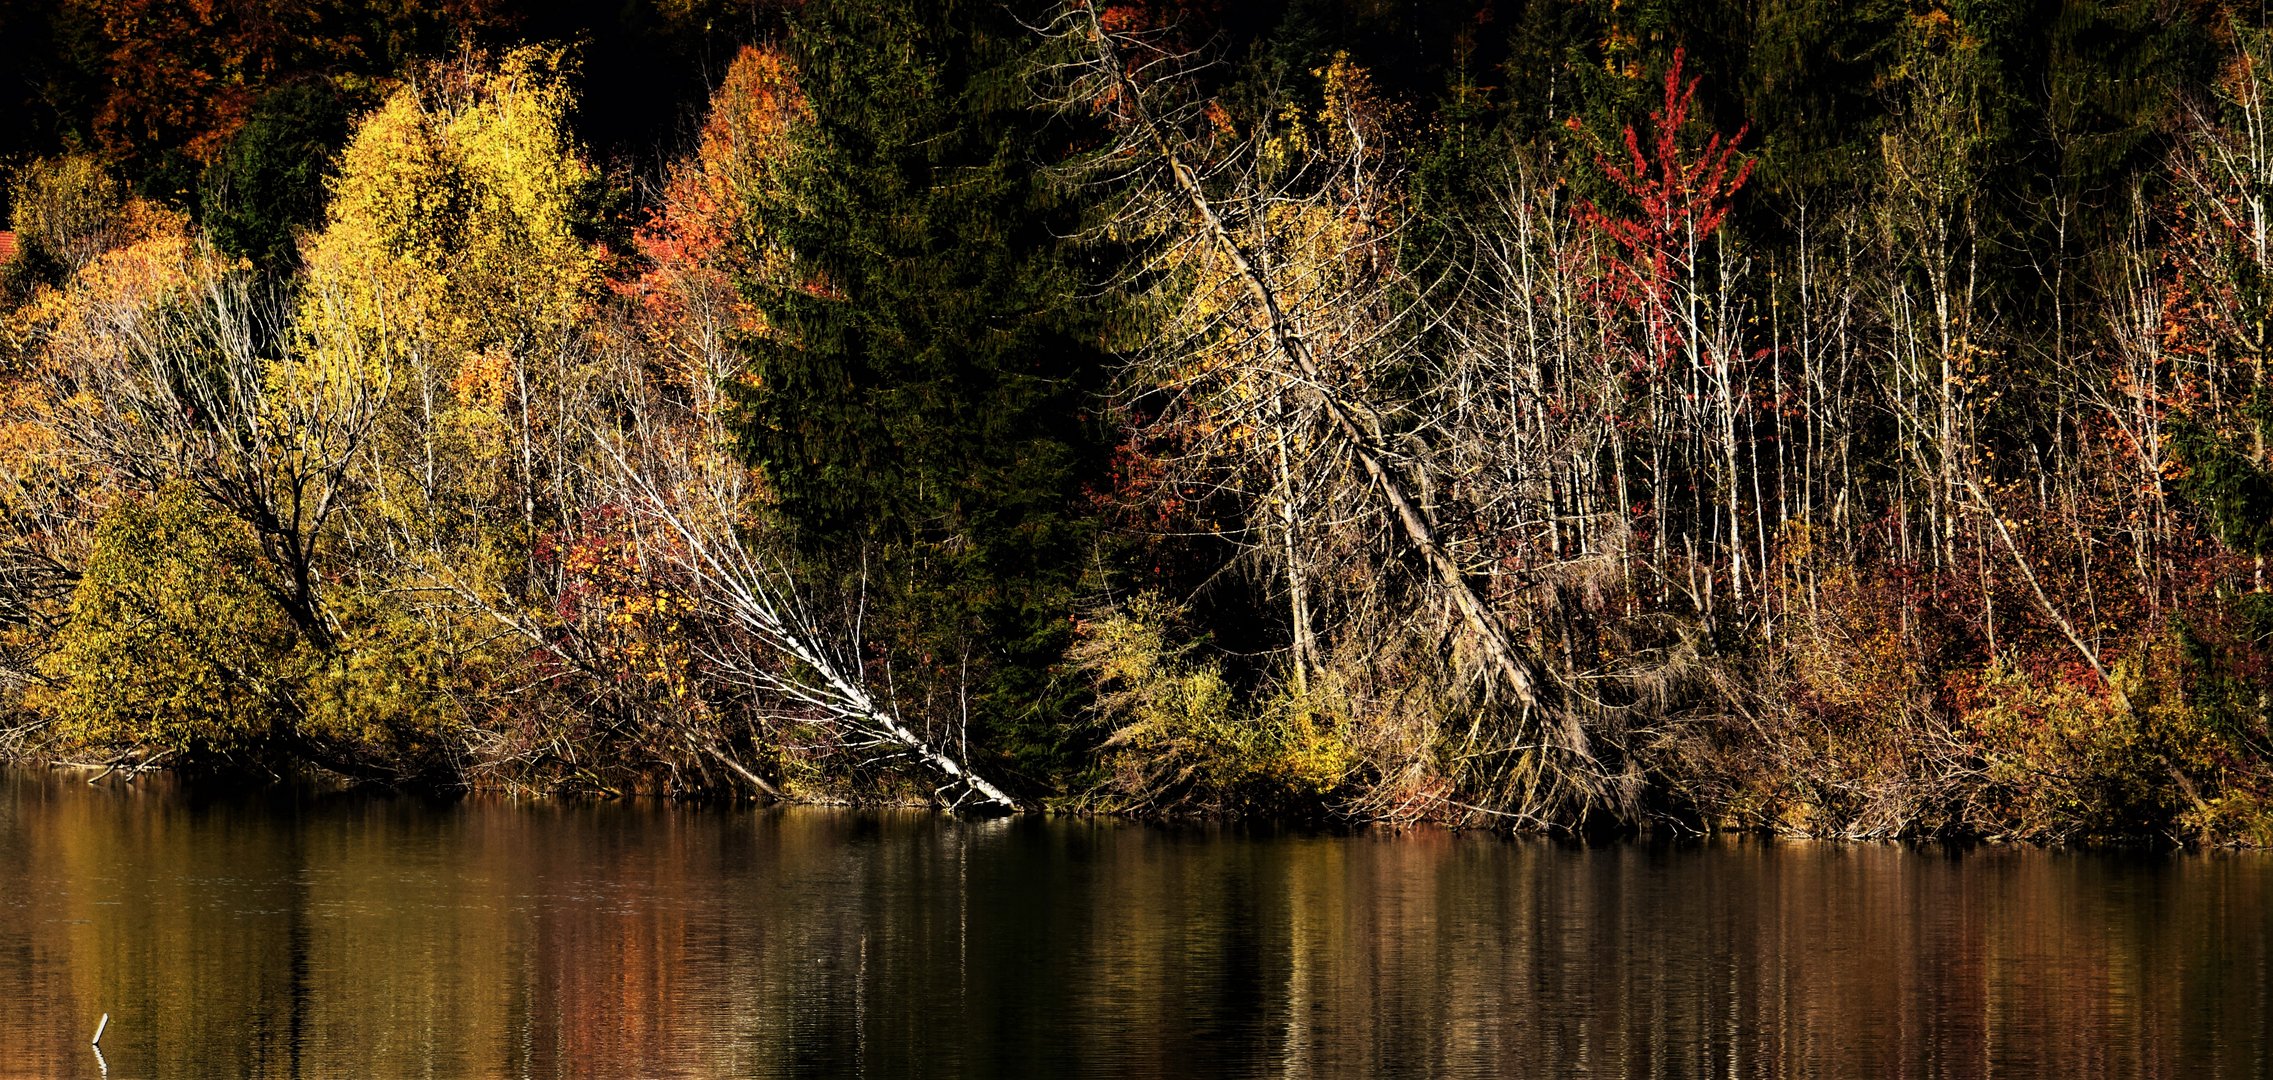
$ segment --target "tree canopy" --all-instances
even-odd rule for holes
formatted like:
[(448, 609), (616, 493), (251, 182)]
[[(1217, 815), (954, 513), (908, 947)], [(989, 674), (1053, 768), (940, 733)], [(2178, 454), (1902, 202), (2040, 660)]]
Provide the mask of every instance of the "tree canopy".
[(2273, 339), (2273, 41), (2262, 12), (2212, 0), (1664, 1), (1177, 0), (207, 4), (73, 0), (0, 9), (0, 159), (15, 253), (0, 272), (0, 752), (141, 766), (303, 768), (363, 781), (1166, 814), (1241, 813), (1547, 829), (1726, 828), (1846, 835), (2273, 840), (2273, 532)]

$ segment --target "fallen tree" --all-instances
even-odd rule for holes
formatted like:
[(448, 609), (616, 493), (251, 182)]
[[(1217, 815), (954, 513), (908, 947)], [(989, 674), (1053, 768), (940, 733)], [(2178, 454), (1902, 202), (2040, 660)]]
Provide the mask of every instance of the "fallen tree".
[[(1494, 680), (1514, 706), (1516, 731), (1500, 742), (1517, 749), (1515, 816), (1538, 820), (1577, 815), (1607, 805), (1622, 814), (1631, 811), (1631, 788), (1610, 783), (1586, 726), (1548, 670), (1523, 648), (1453, 553), (1458, 546), (1422, 494), (1440, 486), (1423, 453), (1406, 451), (1381, 418), (1390, 411), (1364, 399), (1364, 388), (1338, 376), (1335, 357), (1321, 354), (1313, 339), (1336, 337), (1310, 323), (1309, 313), (1380, 307), (1383, 282), (1360, 280), (1326, 302), (1292, 303), (1289, 294), (1319, 291), (1300, 267), (1259, 255), (1241, 235), (1264, 235), (1296, 205), (1313, 202), (1335, 219), (1363, 222), (1372, 216), (1373, 158), (1353, 120), (1341, 156), (1322, 171), (1347, 179), (1334, 184), (1258, 184), (1255, 167), (1196, 140), (1185, 129), (1214, 130), (1206, 102), (1176, 96), (1197, 64), (1191, 54), (1164, 47), (1160, 36), (1109, 27), (1091, 0), (1072, 0), (1044, 30), (1055, 46), (1043, 75), (1061, 108), (1093, 110), (1104, 117), (1116, 140), (1086, 161), (1095, 179), (1121, 190), (1127, 201), (1113, 229), (1158, 238), (1165, 249), (1202, 247), (1202, 258), (1224, 268), (1244, 298), (1211, 318), (1236, 325), (1260, 346), (1245, 355), (1256, 381), (1267, 382), (1316, 411), (1336, 449), (1354, 461), (1404, 555), (1420, 563), (1455, 612)], [(1341, 336), (1351, 350), (1377, 348), (1390, 329)], [(1253, 414), (1257, 424), (1284, 423), (1288, 410)], [(1246, 187), (1224, 198), (1211, 190), (1211, 179)], [(1352, 247), (1378, 242), (1361, 231)]]

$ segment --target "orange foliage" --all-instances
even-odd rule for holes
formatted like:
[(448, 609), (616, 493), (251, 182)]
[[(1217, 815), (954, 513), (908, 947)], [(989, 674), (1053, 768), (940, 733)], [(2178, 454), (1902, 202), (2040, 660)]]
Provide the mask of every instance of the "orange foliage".
[(299, 73), (386, 69), (395, 39), (436, 23), (469, 31), (502, 25), (507, 19), (504, 0), (390, 0), (364, 3), (317, 0), (67, 0), (69, 6), (102, 31), (102, 61), (109, 92), (97, 110), (96, 129), (106, 151), (118, 161), (133, 161), (156, 149), (179, 147), (196, 161), (209, 163), (248, 117), (261, 91)]
[(761, 271), (766, 260), (763, 238), (753, 235), (746, 211), (752, 200), (765, 196), (789, 151), (792, 128), (803, 116), (804, 104), (790, 61), (776, 48), (744, 47), (715, 92), (695, 155), (672, 168), (661, 202), (635, 234), (634, 244), (647, 269), (617, 289), (640, 303), (659, 335), (680, 340), (700, 330), (691, 324), (724, 311), (727, 328), (746, 333), (758, 330), (758, 313), (735, 293), (734, 276)]
[(579, 532), (558, 534), (541, 545), (540, 559), (556, 563), (565, 580), (554, 611), (562, 623), (577, 627), (583, 640), (597, 649), (603, 668), (614, 678), (618, 692), (654, 693), (692, 711), (703, 707), (695, 688), (695, 654), (686, 621), (697, 606), (693, 592), (669, 570), (671, 560), (652, 548), (658, 538), (642, 536), (625, 522), (621, 509), (609, 505), (594, 512)]

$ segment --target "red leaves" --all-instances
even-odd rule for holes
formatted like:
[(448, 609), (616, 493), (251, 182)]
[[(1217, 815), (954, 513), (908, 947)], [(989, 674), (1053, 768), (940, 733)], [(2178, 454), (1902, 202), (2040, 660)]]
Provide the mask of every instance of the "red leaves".
[(1108, 33), (1123, 34), (1159, 30), (1173, 30), (1180, 39), (1203, 40), (1222, 19), (1222, 0), (1117, 0), (1099, 5), (1098, 20)]
[(366, 70), (385, 61), (393, 38), (416, 36), (422, 28), (440, 25), (469, 36), (514, 21), (498, 0), (401, 0), (338, 10), (306, 0), (73, 0), (67, 5), (99, 28), (101, 73), (107, 86), (95, 117), (96, 133), (108, 156), (130, 163), (166, 149), (179, 148), (198, 162), (211, 161), (250, 114), (253, 102), (264, 90), (295, 77), (340, 70)]
[[(1584, 199), (1573, 208), (1578, 221), (1609, 243), (1616, 256), (1598, 285), (1603, 302), (1633, 312), (1644, 321), (1652, 366), (1661, 366), (1686, 343), (1684, 326), (1675, 315), (1675, 285), (1698, 274), (1698, 255), (1706, 240), (1723, 224), (1736, 194), (1750, 178), (1753, 160), (1739, 157), (1737, 148), (1748, 128), (1726, 137), (1714, 131), (1702, 148), (1693, 151), (1683, 143), (1683, 129), (1690, 125), (1698, 79), (1682, 80), (1684, 51), (1677, 48), (1665, 78), (1663, 102), (1651, 114), (1648, 145), (1631, 124), (1623, 129), (1624, 162), (1614, 162), (1608, 154), (1597, 154), (1596, 161), (1604, 176), (1630, 200), (1632, 211), (1622, 216)], [(1582, 129), (1578, 118), (1568, 121), (1574, 131)]]

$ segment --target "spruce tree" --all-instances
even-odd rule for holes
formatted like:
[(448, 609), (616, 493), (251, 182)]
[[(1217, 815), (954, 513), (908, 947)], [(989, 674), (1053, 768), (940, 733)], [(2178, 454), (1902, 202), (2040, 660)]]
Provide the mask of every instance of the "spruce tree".
[(751, 209), (756, 233), (790, 257), (787, 279), (744, 283), (769, 328), (746, 343), (754, 376), (738, 392), (743, 450), (766, 477), (780, 528), (800, 557), (807, 579), (865, 591), (871, 646), (891, 649), (896, 696), (940, 719), (970, 718), (973, 753), (1015, 754), (1037, 771), (1056, 737), (1047, 670), (1065, 647), (1073, 592), (1094, 535), (1082, 508), (1106, 458), (1098, 404), (1108, 370), (1105, 312), (1082, 291), (1096, 254), (1075, 247), (1080, 212), (1045, 167), (1072, 135), (1036, 105), (1025, 75), (1032, 35), (1002, 6), (989, 0), (812, 0), (794, 16), (791, 41), (808, 107), (782, 192)]
[(261, 98), (247, 124), (237, 132), (221, 155), (205, 169), (200, 187), (201, 225), (226, 254), (247, 259), (267, 273), (282, 273), (297, 267), (296, 233), (320, 223), (331, 163), (348, 137), (351, 101), (326, 83), (312, 81), (273, 89)]

